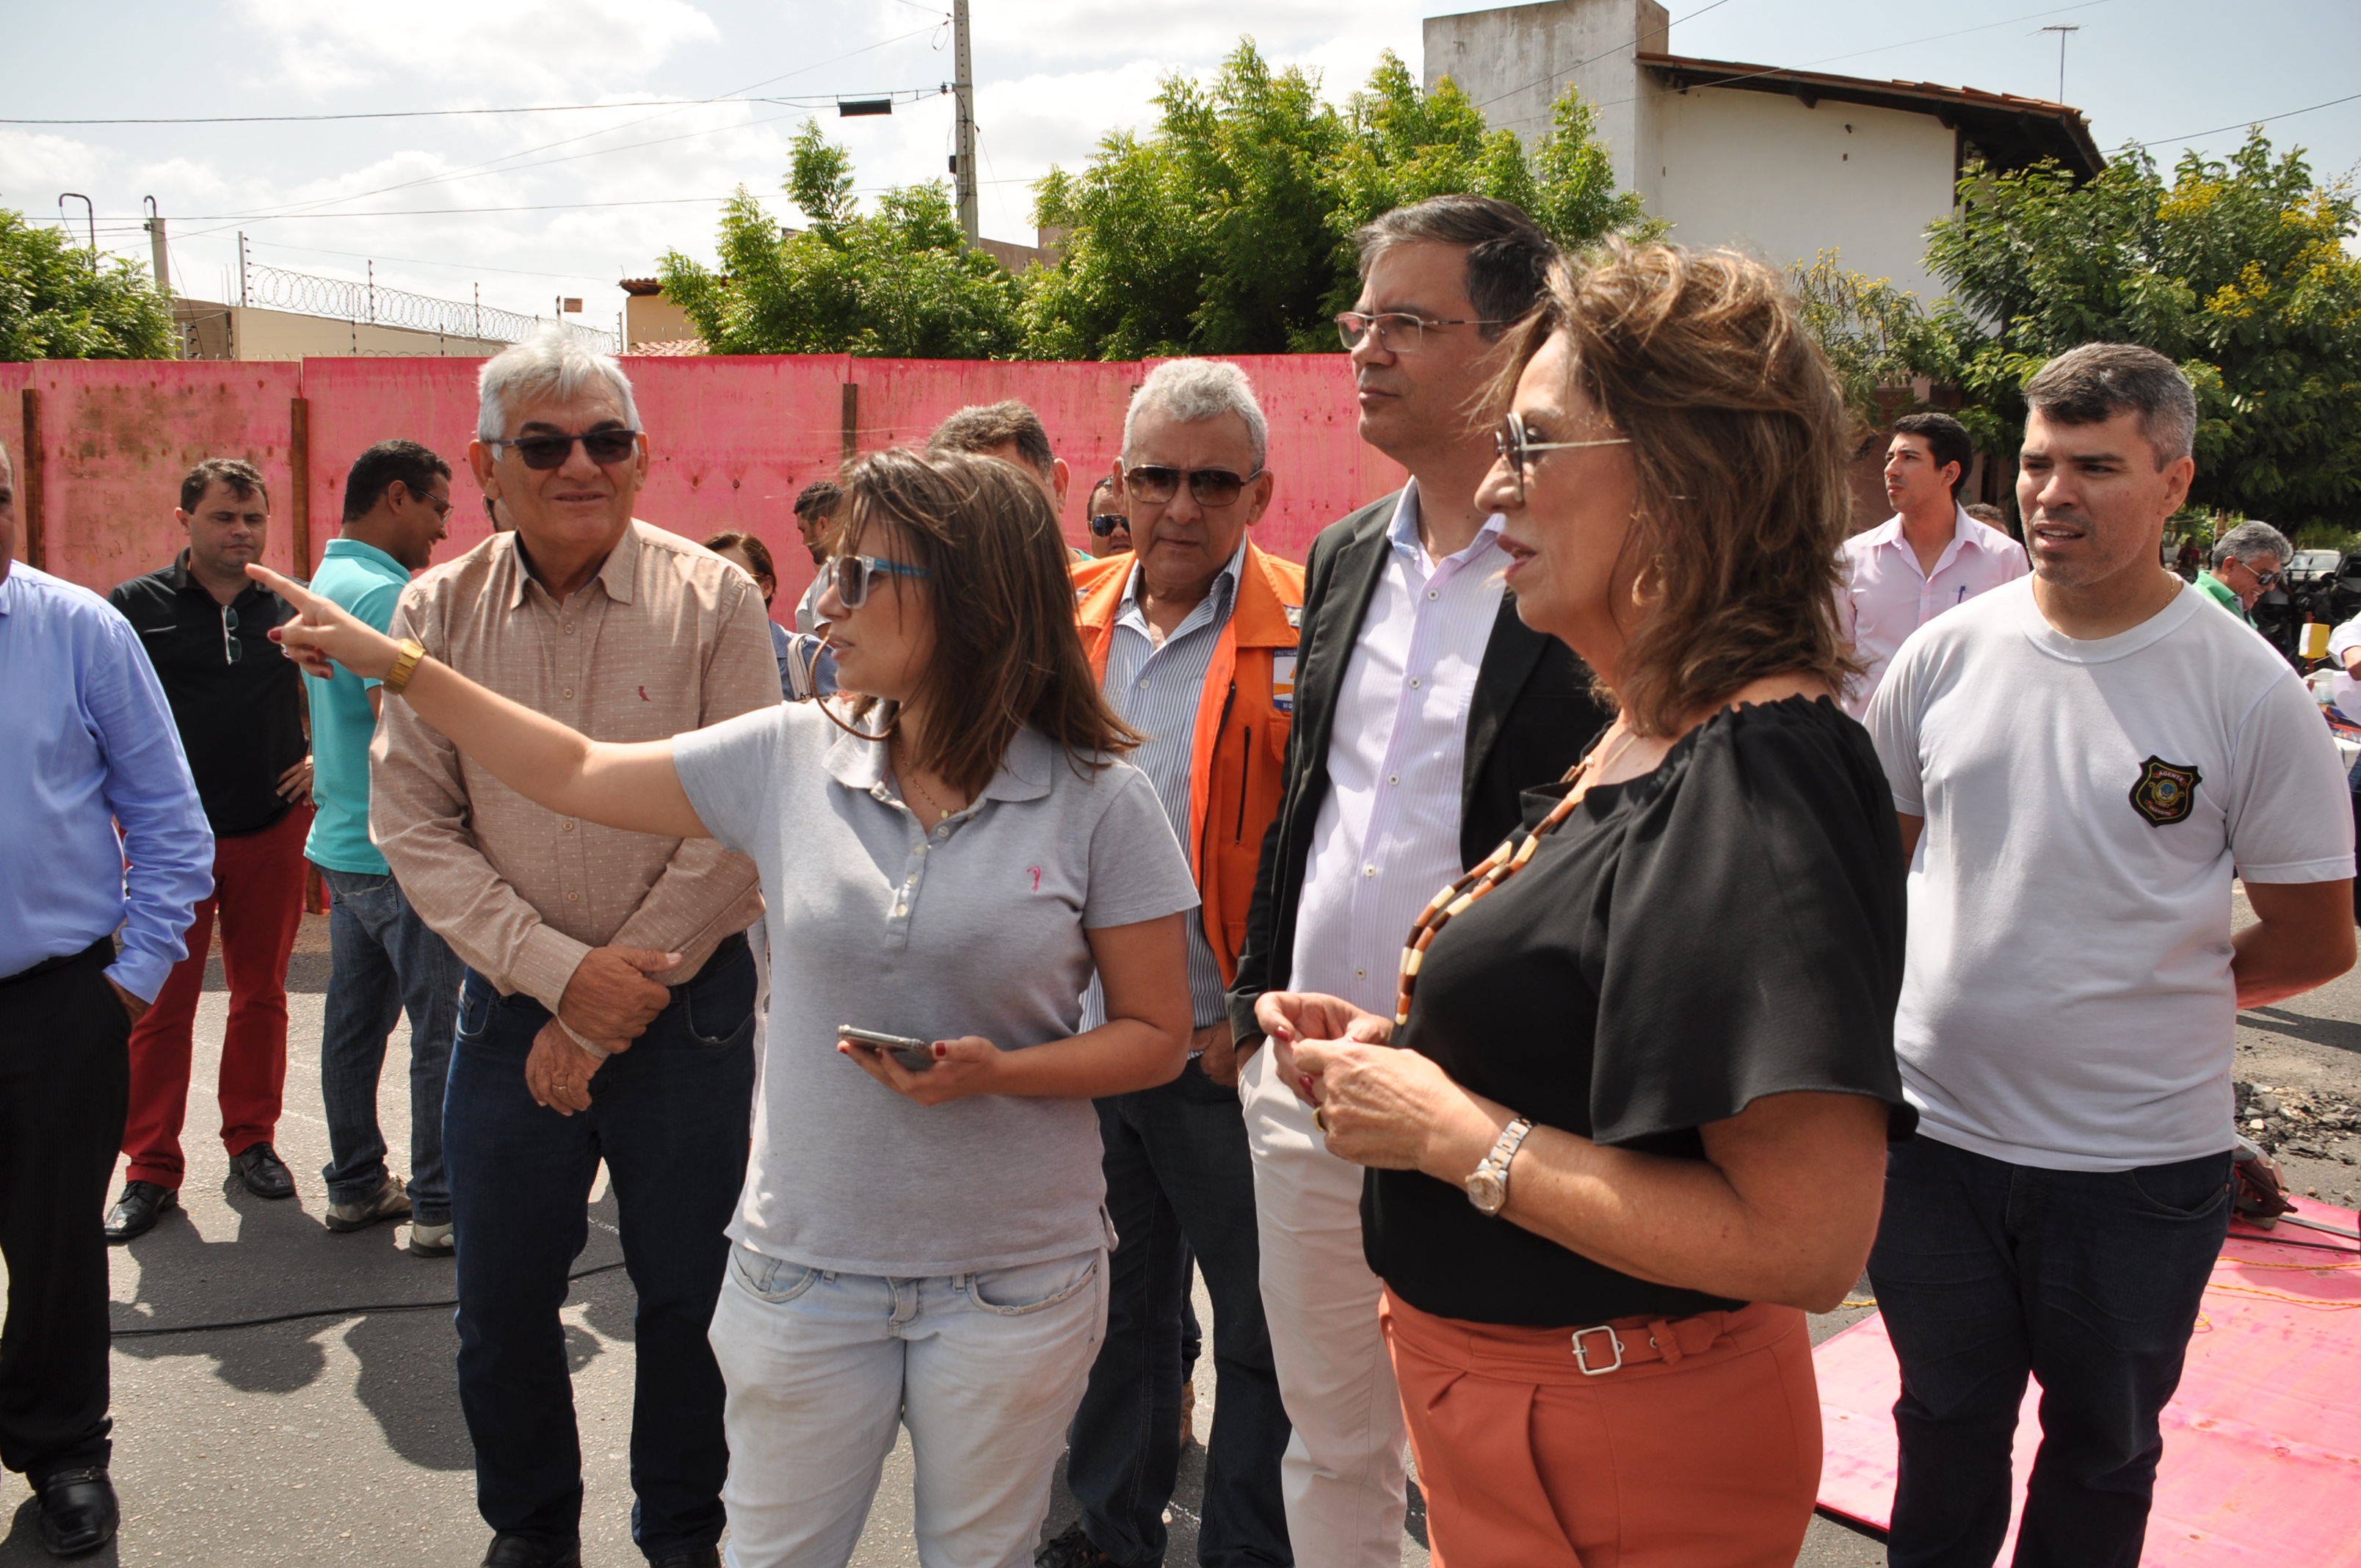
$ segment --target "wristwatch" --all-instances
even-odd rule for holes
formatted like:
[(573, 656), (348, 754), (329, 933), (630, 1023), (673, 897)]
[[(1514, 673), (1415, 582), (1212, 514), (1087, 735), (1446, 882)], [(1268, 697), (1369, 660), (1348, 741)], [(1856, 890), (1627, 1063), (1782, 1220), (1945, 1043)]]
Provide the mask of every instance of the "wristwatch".
[(423, 645), (413, 639), (402, 641), (394, 663), (381, 682), (384, 691), (398, 695), (403, 691), (426, 654)]
[(1529, 1118), (1518, 1116), (1505, 1127), (1490, 1151), (1466, 1179), (1466, 1191), (1473, 1206), (1487, 1216), (1498, 1216), (1508, 1200), (1510, 1164), (1534, 1125)]

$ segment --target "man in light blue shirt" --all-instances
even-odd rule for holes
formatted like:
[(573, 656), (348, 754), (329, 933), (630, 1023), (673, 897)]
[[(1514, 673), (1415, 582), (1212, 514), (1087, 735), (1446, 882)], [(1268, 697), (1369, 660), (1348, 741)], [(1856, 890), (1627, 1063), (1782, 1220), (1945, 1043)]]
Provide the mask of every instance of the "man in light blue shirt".
[[(410, 1252), (429, 1259), (454, 1255), (449, 1192), (442, 1146), (442, 1113), (463, 966), (446, 943), (420, 919), (369, 836), (369, 751), (382, 698), (377, 685), (339, 667), (332, 680), (309, 680), (314, 757), (314, 819), (304, 853), (319, 868), (331, 897), (332, 971), (322, 1041), (322, 1081), (331, 1145), (325, 1223), (330, 1231), (355, 1232), (386, 1220), (411, 1219)], [(451, 506), (449, 464), (416, 442), (389, 439), (364, 452), (348, 473), (340, 537), (329, 543), (311, 589), (384, 630), (412, 573), (427, 566)], [(411, 1172), (408, 1185), (387, 1169), (377, 1099), (389, 1036), (405, 1007), (411, 1019)]]
[(98, 1218), (127, 1113), (130, 1029), (180, 959), (194, 905), (210, 894), (214, 841), (159, 683), (131, 627), (96, 594), (14, 562), (16, 533), (14, 463), (0, 447), (0, 1234), (12, 1288), (0, 1363), (0, 1464), (26, 1475), (38, 1497), (43, 1543), (59, 1556), (95, 1551), (115, 1534), (118, 1510), (109, 1479), (108, 1257)]

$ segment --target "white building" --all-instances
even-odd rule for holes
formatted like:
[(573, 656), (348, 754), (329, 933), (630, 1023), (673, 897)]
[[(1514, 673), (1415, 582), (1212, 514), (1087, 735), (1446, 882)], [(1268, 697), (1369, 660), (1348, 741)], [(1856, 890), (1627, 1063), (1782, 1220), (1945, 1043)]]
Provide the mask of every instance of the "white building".
[(1732, 246), (1784, 268), (1835, 247), (1844, 267), (1931, 298), (1941, 291), (1923, 269), (1926, 225), (1952, 213), (1957, 173), (1971, 157), (2005, 170), (2052, 159), (2086, 178), (2105, 167), (2081, 114), (2060, 104), (1960, 88), (1869, 80), (1669, 54), (1668, 11), (1654, 0), (1550, 0), (1537, 4), (1426, 18), (1423, 27), (1425, 84), (1451, 76), (1495, 127), (1513, 128), (1531, 143), (1549, 129), (1552, 104), (1569, 81), (1598, 112), (1597, 134), (1610, 151), (1620, 186), (1641, 193), (1650, 214), (1669, 221), (1680, 244)]

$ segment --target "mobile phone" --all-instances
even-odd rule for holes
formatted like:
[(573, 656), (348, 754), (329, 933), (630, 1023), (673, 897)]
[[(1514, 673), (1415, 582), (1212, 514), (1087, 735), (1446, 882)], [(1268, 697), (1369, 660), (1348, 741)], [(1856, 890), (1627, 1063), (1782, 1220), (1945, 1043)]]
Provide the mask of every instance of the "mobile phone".
[(930, 1043), (920, 1039), (872, 1031), (847, 1025), (839, 1025), (836, 1032), (839, 1038), (889, 1051), (903, 1067), (914, 1072), (930, 1069), (935, 1064)]

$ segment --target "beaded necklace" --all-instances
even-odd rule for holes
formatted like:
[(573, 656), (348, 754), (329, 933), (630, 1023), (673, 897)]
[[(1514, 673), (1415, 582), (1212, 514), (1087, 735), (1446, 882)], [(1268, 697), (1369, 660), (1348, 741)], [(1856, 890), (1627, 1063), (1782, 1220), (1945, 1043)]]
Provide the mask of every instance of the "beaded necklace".
[[(1408, 938), (1401, 959), (1396, 1026), (1408, 1024), (1412, 996), (1424, 955), (1437, 933), (1452, 919), (1513, 876), (1532, 858), (1542, 838), (1554, 831), (1570, 815), (1581, 795), (1572, 787), (1532, 830), (1521, 839), (1509, 839), (1475, 868), (1439, 892), (1419, 915)], [(1637, 737), (1630, 730), (1600, 763), (1601, 772), (1612, 765)], [(1587, 754), (1561, 779), (1571, 787), (1592, 767)]]

